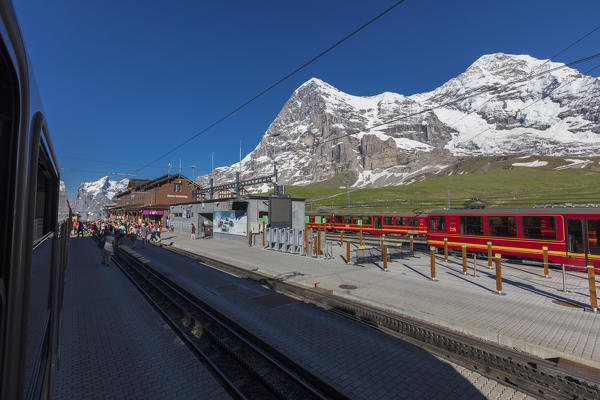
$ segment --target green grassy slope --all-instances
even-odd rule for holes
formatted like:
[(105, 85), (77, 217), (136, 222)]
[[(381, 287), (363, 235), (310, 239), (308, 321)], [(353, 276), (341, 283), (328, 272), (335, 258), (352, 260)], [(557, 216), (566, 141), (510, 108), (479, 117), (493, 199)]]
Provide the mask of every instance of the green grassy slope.
[[(486, 202), (486, 207), (530, 207), (535, 203), (600, 203), (600, 165), (597, 158), (586, 158), (595, 161), (582, 169), (553, 170), (557, 166), (568, 164), (563, 158), (545, 157), (533, 157), (529, 159), (501, 158), (489, 157), (463, 160), (452, 168), (453, 175), (447, 176), (432, 176), (422, 182), (409, 185), (378, 188), (351, 189), (350, 198), (352, 212), (377, 212), (381, 211), (404, 212), (418, 210), (427, 211), (446, 207), (446, 192), (450, 190), (451, 207), (462, 207), (468, 199), (478, 198)], [(288, 186), (286, 191), (294, 197), (305, 198), (311, 202), (307, 206), (308, 211), (316, 211), (320, 209), (346, 210), (347, 201), (347, 191), (338, 187), (324, 187), (319, 184), (308, 186)], [(544, 167), (512, 167), (512, 163), (533, 161), (534, 159), (547, 161), (548, 165)]]

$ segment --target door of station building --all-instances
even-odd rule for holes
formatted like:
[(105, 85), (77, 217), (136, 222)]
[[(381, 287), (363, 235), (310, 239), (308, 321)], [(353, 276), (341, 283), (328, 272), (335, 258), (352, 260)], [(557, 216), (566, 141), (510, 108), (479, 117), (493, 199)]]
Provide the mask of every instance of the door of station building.
[(566, 239), (568, 264), (572, 265), (586, 267), (586, 262), (589, 264), (600, 262), (600, 218), (594, 217), (585, 217), (566, 217)]

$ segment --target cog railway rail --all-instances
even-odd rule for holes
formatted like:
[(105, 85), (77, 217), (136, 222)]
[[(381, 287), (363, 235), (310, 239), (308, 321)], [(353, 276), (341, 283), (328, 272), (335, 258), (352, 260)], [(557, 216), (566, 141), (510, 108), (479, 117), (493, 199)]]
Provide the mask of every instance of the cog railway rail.
[(117, 249), (114, 260), (121, 270), (173, 329), (198, 358), (211, 369), (231, 395), (240, 399), (323, 399), (327, 398), (342, 399), (346, 397), (277, 351), (201, 301), (143, 262), (122, 249)]
[(159, 246), (173, 252), (201, 262), (207, 265), (235, 276), (255, 280), (277, 292), (309, 302), (329, 311), (388, 333), (422, 348), (439, 357), (476, 371), (484, 376), (528, 393), (538, 398), (557, 399), (600, 399), (600, 380), (590, 368), (577, 364), (575, 369), (562, 367), (572, 362), (560, 359), (549, 360), (522, 353), (501, 345), (481, 340), (389, 311), (366, 305), (335, 295), (318, 291), (266, 276), (255, 271), (251, 271), (202, 255), (197, 254), (161, 243)]

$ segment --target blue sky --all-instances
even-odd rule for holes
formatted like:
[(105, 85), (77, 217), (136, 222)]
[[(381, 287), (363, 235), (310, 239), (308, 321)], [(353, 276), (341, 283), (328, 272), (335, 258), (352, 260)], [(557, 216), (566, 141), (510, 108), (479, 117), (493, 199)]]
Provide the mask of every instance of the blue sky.
[[(14, 3), (34, 69), (59, 162), (71, 199), (81, 181), (95, 180), (113, 172), (130, 173), (190, 137), (388, 7), (396, 1), (305, 0), (300, 2), (272, 1), (108, 1), (104, 2), (25, 0)], [(182, 149), (140, 172), (150, 178), (166, 173), (168, 160), (178, 168), (180, 158), (184, 175), (191, 175), (190, 165), (197, 165), (196, 174), (210, 172), (209, 152), (215, 152), (215, 166), (228, 165), (238, 160), (240, 139), (244, 156), (253, 149), (292, 92), (310, 77), (317, 77), (350, 94), (371, 96), (388, 90), (407, 95), (431, 90), (462, 72), (482, 54), (501, 52), (548, 58), (599, 24), (600, 2), (595, 0), (458, 1), (406, 0), (403, 4), (301, 72)], [(600, 52), (600, 30), (554, 60), (566, 62)], [(582, 72), (597, 64), (597, 60), (578, 67)]]

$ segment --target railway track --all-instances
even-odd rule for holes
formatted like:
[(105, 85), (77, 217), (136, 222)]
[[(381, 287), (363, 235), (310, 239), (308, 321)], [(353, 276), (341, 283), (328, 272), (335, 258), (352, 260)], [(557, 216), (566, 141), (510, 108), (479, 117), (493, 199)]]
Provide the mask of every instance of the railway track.
[(196, 260), (215, 268), (236, 276), (254, 280), (280, 293), (304, 300), (337, 314), (385, 331), (422, 348), (433, 354), (524, 392), (531, 394), (537, 398), (552, 399), (600, 399), (600, 376), (596, 370), (582, 365), (577, 365), (567, 360), (548, 360), (529, 355), (501, 345), (484, 341), (437, 326), (413, 319), (409, 317), (352, 301), (341, 297), (282, 281), (217, 260), (167, 245), (161, 244), (160, 247)]
[(240, 399), (346, 399), (344, 395), (236, 324), (232, 321), (172, 282), (171, 280), (148, 266), (137, 256), (122, 249), (118, 249), (113, 259), (121, 270), (169, 324), (182, 340), (192, 351), (212, 372), (233, 397)]

